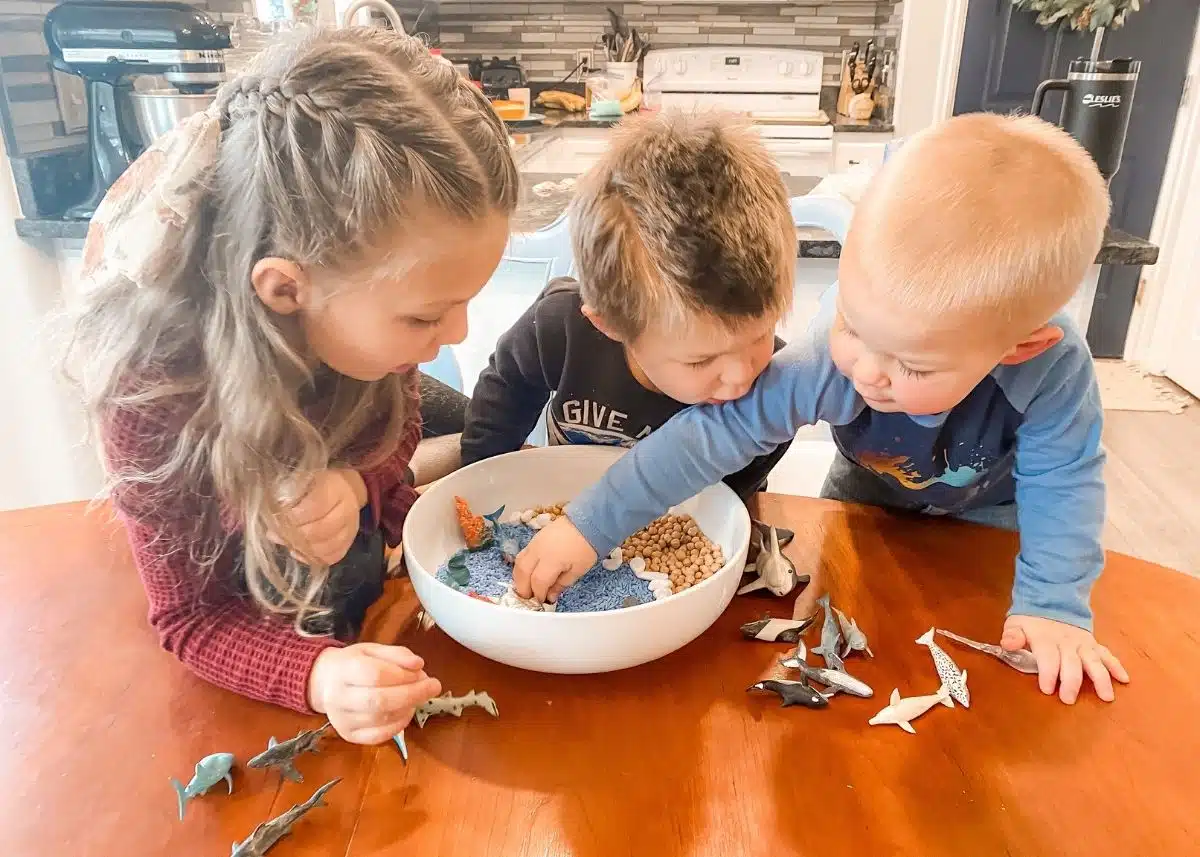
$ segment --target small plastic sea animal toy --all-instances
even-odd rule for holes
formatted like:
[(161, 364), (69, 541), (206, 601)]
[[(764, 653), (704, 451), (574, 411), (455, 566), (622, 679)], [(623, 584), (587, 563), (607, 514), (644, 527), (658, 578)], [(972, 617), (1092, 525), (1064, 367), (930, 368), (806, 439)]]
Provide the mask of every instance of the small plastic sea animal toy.
[(951, 658), (934, 640), (934, 629), (930, 628), (926, 633), (916, 640), (918, 644), (927, 646), (931, 654), (939, 677), (955, 701), (968, 708), (970, 702), (969, 691), (967, 687), (967, 672), (960, 670)]
[(448, 714), (460, 718), (464, 709), (468, 707), (479, 707), (494, 717), (498, 717), (498, 708), (495, 702), (487, 692), (481, 692), (477, 693), (471, 689), (467, 694), (457, 697), (448, 692), (417, 707), (414, 714), (414, 719), (422, 729), (428, 719), (436, 715)]
[(232, 794), (233, 784), (231, 771), (236, 759), (232, 753), (215, 753), (201, 759), (196, 765), (194, 775), (186, 787), (173, 777), (170, 781), (177, 795), (179, 821), (184, 819), (186, 804), (193, 798), (206, 794), (208, 790), (222, 780), (227, 781), (228, 793)]
[(307, 801), (293, 806), (282, 814), (257, 826), (246, 839), (232, 846), (231, 857), (261, 857), (284, 837), (290, 833), (293, 825), (303, 816), (315, 807), (324, 806), (323, 796), (335, 785), (341, 781), (340, 776), (318, 788)]
[(466, 500), (456, 495), (454, 499), (457, 518), (464, 540), (469, 550), (478, 550), (486, 547), (491, 543), (494, 525), (482, 516), (474, 514)]
[(331, 725), (328, 721), (323, 725), (315, 730), (302, 731), (294, 738), (279, 743), (272, 735), (269, 740), (267, 749), (247, 762), (249, 768), (264, 768), (275, 767), (279, 769), (282, 776), (294, 782), (303, 782), (303, 777), (294, 766), (295, 760), (304, 752), (315, 753), (319, 752), (318, 744), (322, 735)]
[(910, 721), (917, 718), (939, 703), (952, 709), (954, 705), (949, 688), (944, 683), (936, 694), (901, 699), (898, 688), (893, 690), (888, 706), (869, 719), (869, 725), (896, 725), (910, 734), (915, 734), (915, 730)]
[(860, 698), (871, 698), (873, 694), (873, 689), (863, 681), (841, 670), (814, 667), (809, 665), (801, 658), (790, 658), (781, 663), (785, 667), (798, 670), (808, 679), (814, 680), (826, 686), (833, 692), (841, 691)]
[(866, 635), (861, 630), (854, 619), (850, 619), (840, 610), (834, 607), (834, 611), (839, 623), (840, 629), (845, 641), (845, 648), (842, 654), (843, 659), (854, 651), (865, 651), (868, 656), (873, 658), (873, 653), (869, 647)]
[(517, 594), (513, 586), (509, 584), (506, 590), (495, 603), (503, 607), (540, 612), (554, 612), (554, 606), (551, 602), (542, 603), (533, 598), (523, 598)]
[(623, 599), (621, 606), (623, 608), (629, 608), (639, 606), (645, 603), (635, 596), (630, 595)]
[[(751, 520), (751, 536), (747, 558), (748, 563), (754, 564), (769, 537), (771, 526), (759, 521)], [(780, 547), (786, 547), (794, 538), (794, 532), (783, 528), (775, 528), (778, 534)]]
[(775, 618), (765, 614), (762, 619), (741, 625), (741, 632), (746, 639), (775, 642), (798, 643), (801, 634), (813, 623), (813, 618), (799, 620)]
[(778, 597), (789, 595), (800, 581), (793, 563), (782, 553), (778, 529), (768, 527), (769, 533), (764, 547), (757, 559), (753, 570), (757, 575), (757, 579), (739, 589), (737, 594), (742, 595), (765, 588)]
[(998, 645), (978, 642), (938, 628), (937, 633), (975, 650), (986, 653), (1000, 660), (1012, 668), (1022, 673), (1029, 674), (1035, 674), (1039, 672), (1036, 659), (1031, 651), (1024, 649), (1013, 651), (1007, 650)]
[(515, 539), (507, 538), (500, 541), (499, 547), (502, 559), (509, 565), (515, 565), (517, 555), (520, 551), (517, 541)]
[(406, 745), (406, 741), (403, 730), (392, 737), (397, 747), (404, 763), (407, 764), (408, 760), (408, 750)]
[(466, 562), (466, 551), (460, 550), (451, 556), (447, 563), (447, 569), (450, 576), (454, 583), (461, 587), (467, 586), (470, 581), (470, 572)]
[(784, 657), (780, 659), (780, 665), (789, 669), (800, 669), (800, 663), (806, 663), (807, 649), (802, 639), (797, 644), (797, 648), (793, 650)]
[(824, 608), (824, 619), (822, 628), (820, 645), (812, 650), (814, 654), (821, 655), (829, 668), (844, 671), (844, 664), (839, 652), (840, 644), (842, 639), (839, 625), (835, 617), (830, 601), (830, 597), (827, 592), (817, 601)]
[(782, 701), (781, 707), (787, 707), (795, 705), (801, 705), (812, 708), (823, 708), (828, 706), (828, 699), (833, 694), (822, 694), (806, 682), (800, 681), (776, 680), (764, 680), (754, 684), (747, 690), (757, 690), (773, 693), (779, 696)]

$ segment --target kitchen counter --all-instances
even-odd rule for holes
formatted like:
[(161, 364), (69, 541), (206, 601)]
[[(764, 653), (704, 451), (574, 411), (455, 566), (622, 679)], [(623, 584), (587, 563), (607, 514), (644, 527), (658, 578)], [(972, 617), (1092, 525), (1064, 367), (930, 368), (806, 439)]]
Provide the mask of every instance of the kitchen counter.
[[(546, 130), (562, 128), (610, 128), (619, 123), (620, 119), (591, 119), (586, 112), (575, 113), (559, 110), (541, 108), (535, 105), (531, 112), (544, 114), (545, 120), (541, 123), (507, 123), (512, 133), (535, 133)], [(868, 120), (855, 120), (848, 117), (837, 115), (834, 109), (835, 100), (826, 106), (823, 99), (822, 105), (831, 120), (834, 132), (890, 133), (894, 131), (894, 126), (890, 119), (872, 118)]]

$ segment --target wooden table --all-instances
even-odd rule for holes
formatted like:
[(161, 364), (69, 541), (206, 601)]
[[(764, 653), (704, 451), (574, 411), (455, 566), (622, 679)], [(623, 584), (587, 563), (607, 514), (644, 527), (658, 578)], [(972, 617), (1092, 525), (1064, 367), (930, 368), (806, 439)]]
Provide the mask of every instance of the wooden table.
[(270, 856), (403, 854), (421, 857), (599, 857), (967, 855), (1172, 855), (1200, 855), (1200, 580), (1116, 554), (1094, 596), (1101, 638), (1123, 659), (1134, 679), (1109, 706), (1088, 691), (1073, 709), (1038, 693), (1036, 682), (979, 653), (947, 647), (970, 676), (972, 708), (936, 709), (916, 722), (917, 735), (865, 723), (897, 685), (904, 695), (934, 692), (937, 683), (928, 652), (913, 640), (934, 623), (976, 638), (996, 639), (1009, 597), (1013, 536), (950, 522), (917, 522), (824, 501), (767, 496), (760, 517), (798, 531), (790, 553), (802, 571), (823, 567), (837, 603), (860, 621), (877, 656), (852, 666), (877, 692), (872, 701), (838, 697), (827, 710), (781, 709), (772, 697), (745, 694), (747, 685), (769, 672), (784, 647), (740, 640), (738, 625), (782, 604), (769, 598), (739, 598), (704, 637), (660, 662), (612, 675), (564, 678), (522, 672), (479, 659), (435, 630), (423, 635), (413, 627), (414, 602), (405, 580), (394, 582), (369, 624), (372, 637), (412, 644), (449, 689), (486, 689), (499, 701), (499, 721), (476, 711), (409, 730), (410, 764), (404, 767), (393, 745), (365, 749), (327, 738), (323, 753), (300, 761), (305, 783), (280, 785), (277, 774), (238, 769), (232, 798), (217, 790), (191, 803), (180, 825), (168, 777), (188, 781), (195, 761), (213, 751), (231, 751), (243, 762), (273, 735), (281, 739), (320, 722), (232, 696), (198, 681), (159, 647), (145, 620), (145, 601), (120, 530), (100, 511), (69, 505), (0, 515), (0, 826), (7, 853), (18, 855), (222, 857), (259, 822), (302, 800), (328, 778), (345, 778)]

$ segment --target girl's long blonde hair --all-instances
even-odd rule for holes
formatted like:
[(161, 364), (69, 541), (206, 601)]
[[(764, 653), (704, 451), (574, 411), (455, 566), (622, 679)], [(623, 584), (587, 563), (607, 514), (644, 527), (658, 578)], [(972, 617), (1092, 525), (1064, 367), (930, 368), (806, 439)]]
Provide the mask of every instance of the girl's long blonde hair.
[[(251, 285), (252, 266), (266, 256), (284, 257), (303, 267), (354, 269), (406, 220), (433, 210), (464, 221), (516, 208), (518, 180), (504, 127), (479, 90), (429, 54), (417, 41), (374, 29), (313, 30), (263, 52), (248, 73), (225, 85), (216, 97), (223, 133), (198, 216), (186, 225), (172, 274), (144, 288), (120, 278), (84, 294), (66, 357), (69, 372), (82, 391), (92, 424), (107, 446), (111, 495), (127, 514), (144, 521), (189, 520), (160, 545), (163, 551), (189, 551), (200, 573), (208, 574), (229, 543), (230, 522), (240, 528), (244, 551), (241, 564), (250, 593), (268, 611), (294, 616), (298, 631), (323, 610), (328, 568), (303, 566), (267, 538), (272, 530), (294, 544), (280, 514), (313, 475), (335, 463), (372, 467), (394, 451), (406, 426), (415, 418), (415, 379), (395, 376), (368, 383), (343, 377), (315, 379), (310, 360), (290, 342), (278, 318), (261, 303)], [(116, 415), (148, 424), (179, 411), (181, 425), (136, 454), (114, 455), (115, 444), (105, 431)], [(301, 393), (319, 380), (333, 391), (316, 423), (304, 410)], [(382, 423), (379, 445), (365, 451), (353, 442), (365, 429)]]

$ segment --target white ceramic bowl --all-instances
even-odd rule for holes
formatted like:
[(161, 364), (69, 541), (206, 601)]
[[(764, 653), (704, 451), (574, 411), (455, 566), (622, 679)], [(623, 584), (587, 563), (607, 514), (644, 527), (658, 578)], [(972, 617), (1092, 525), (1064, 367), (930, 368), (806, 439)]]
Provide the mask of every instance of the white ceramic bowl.
[(738, 588), (746, 558), (750, 528), (749, 514), (734, 492), (722, 483), (710, 487), (676, 508), (693, 516), (704, 533), (720, 547), (729, 561), (710, 578), (681, 593), (631, 608), (593, 613), (542, 613), (501, 607), (472, 598), (435, 579), (437, 569), (464, 544), (455, 518), (453, 496), (462, 496), (478, 514), (492, 511), (504, 504), (509, 511), (567, 501), (600, 477), (623, 451), (609, 446), (561, 446), (532, 448), (481, 461), (457, 471), (429, 488), (411, 508), (403, 528), (404, 554), (416, 594), (437, 625), (460, 644), (489, 659), (528, 670), (564, 674), (598, 673), (622, 669), (652, 661), (684, 646), (704, 632), (726, 608)]

